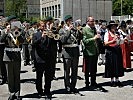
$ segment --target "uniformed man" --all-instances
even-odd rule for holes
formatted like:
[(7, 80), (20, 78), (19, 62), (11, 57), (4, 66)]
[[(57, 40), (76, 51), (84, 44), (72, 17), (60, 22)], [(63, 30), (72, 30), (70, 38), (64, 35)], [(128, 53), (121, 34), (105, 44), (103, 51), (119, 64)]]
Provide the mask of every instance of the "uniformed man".
[[(7, 69), (8, 77), (8, 86), (10, 94), (9, 99), (10, 100), (19, 99), (20, 91), (20, 77), (21, 61), (21, 57), (19, 45), (17, 40), (21, 39), (20, 38), (18, 35), (17, 37), (18, 33), (18, 28), (16, 27), (12, 30), (14, 31), (11, 31), (11, 27), (10, 24), (7, 23), (6, 25), (6, 29), (4, 31), (3, 29), (1, 40), (2, 43), (5, 43), (4, 55), (3, 60), (5, 63)], [(12, 22), (13, 19), (14, 21), (14, 17), (9, 17), (8, 21), (11, 22)]]
[[(65, 29), (59, 32), (59, 33), (61, 36), (61, 41), (63, 45), (63, 52), (62, 50), (63, 55), (64, 71), (64, 80), (66, 91), (70, 93), (77, 93), (79, 92), (78, 89), (75, 88), (77, 80), (78, 63), (79, 59), (79, 54), (78, 41), (77, 36), (78, 38), (78, 34), (77, 29), (76, 31), (72, 24), (72, 17), (71, 15), (67, 15), (67, 17), (66, 15), (64, 19), (66, 23), (66, 24), (64, 28)], [(71, 69), (71, 74), (69, 77), (70, 71), (70, 67)]]
[(28, 32), (30, 25), (28, 23), (25, 27), (25, 28), (22, 34), (23, 34), (24, 39), (24, 43), (22, 45), (23, 50), (23, 54), (24, 66), (30, 65), (30, 57), (29, 50), (28, 45), (29, 47), (29, 42), (27, 38), (28, 36), (29, 38), (29, 30)]

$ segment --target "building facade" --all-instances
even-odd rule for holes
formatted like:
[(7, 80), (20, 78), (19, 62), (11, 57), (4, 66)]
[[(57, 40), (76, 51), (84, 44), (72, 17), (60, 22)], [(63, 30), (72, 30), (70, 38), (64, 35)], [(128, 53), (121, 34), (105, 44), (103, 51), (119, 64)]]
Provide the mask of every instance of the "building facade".
[(73, 16), (73, 20), (81, 19), (83, 24), (84, 23), (86, 22), (86, 17), (89, 16), (94, 16), (94, 18), (99, 20), (100, 19), (106, 20), (110, 20), (110, 18), (112, 14), (112, 0), (40, 0), (40, 14), (41, 18), (44, 18), (46, 16), (52, 16), (57, 19), (63, 20), (66, 15), (71, 15)]
[(0, 0), (0, 15), (4, 15), (4, 0)]
[(26, 11), (27, 18), (32, 17), (40, 17), (40, 0), (27, 0), (27, 13)]

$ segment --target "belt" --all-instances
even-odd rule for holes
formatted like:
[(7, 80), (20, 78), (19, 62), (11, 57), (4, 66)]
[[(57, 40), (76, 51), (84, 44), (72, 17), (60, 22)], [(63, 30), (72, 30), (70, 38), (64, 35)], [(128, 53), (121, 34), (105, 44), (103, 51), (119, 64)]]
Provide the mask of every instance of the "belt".
[(70, 44), (68, 45), (63, 45), (63, 47), (78, 47), (78, 44)]
[(18, 48), (6, 48), (3, 50), (8, 51), (20, 51), (22, 49)]

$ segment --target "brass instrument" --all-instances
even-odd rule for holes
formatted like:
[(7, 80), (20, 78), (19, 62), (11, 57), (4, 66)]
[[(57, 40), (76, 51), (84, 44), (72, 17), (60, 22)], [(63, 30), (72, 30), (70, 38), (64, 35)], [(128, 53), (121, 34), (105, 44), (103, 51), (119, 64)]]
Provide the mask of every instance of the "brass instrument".
[(32, 38), (30, 36), (26, 38), (26, 40), (29, 44)]
[(55, 40), (59, 40), (60, 39), (60, 35), (59, 34), (55, 34), (51, 31), (45, 31), (42, 33), (46, 35), (50, 38), (53, 38)]
[[(16, 46), (18, 46), (22, 44), (24, 42), (23, 37), (22, 37), (20, 32), (18, 31), (14, 31), (12, 35), (12, 33), (9, 33), (9, 34), (13, 41)], [(15, 38), (16, 38), (16, 39), (15, 40)]]

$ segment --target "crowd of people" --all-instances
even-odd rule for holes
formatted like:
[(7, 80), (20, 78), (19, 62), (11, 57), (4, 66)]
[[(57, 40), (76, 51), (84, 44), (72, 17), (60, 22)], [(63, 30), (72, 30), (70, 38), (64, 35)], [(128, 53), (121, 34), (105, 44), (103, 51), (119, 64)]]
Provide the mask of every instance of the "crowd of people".
[[(38, 22), (33, 22), (29, 23), (25, 21), (22, 23), (18, 20), (16, 16), (9, 16), (6, 22), (0, 25), (0, 70), (1, 80), (0, 85), (8, 83), (9, 92), (10, 92), (9, 100), (20, 99), (20, 80), (21, 62), (25, 66), (29, 65), (33, 65), (31, 70), (36, 73), (36, 89), (39, 96), (43, 96), (52, 97), (51, 90), (50, 92), (52, 80), (56, 80), (55, 71), (56, 67), (56, 63), (63, 63), (64, 69), (64, 85), (67, 93), (79, 93), (79, 90), (76, 88), (78, 69), (79, 58), (81, 50), (83, 53), (83, 70), (85, 77), (85, 86), (88, 90), (89, 87), (95, 87), (105, 91), (96, 81), (97, 65), (105, 65), (105, 71), (104, 78), (111, 78), (110, 87), (123, 87), (123, 85), (118, 78), (124, 76), (124, 72), (127, 68), (131, 68), (131, 57), (133, 50), (133, 24), (131, 20), (123, 21), (120, 22), (116, 21), (110, 21), (108, 25), (106, 20), (95, 20), (93, 16), (88, 16), (86, 23), (82, 25), (80, 20), (73, 21), (72, 15), (66, 15), (63, 22), (50, 16), (45, 19)], [(42, 82), (44, 73), (45, 84), (43, 89)], [(82, 45), (82, 50), (80, 49), (80, 45)], [(58, 60), (56, 59), (58, 54)], [(23, 62), (21, 61), (23, 57)], [(62, 56), (63, 62), (61, 59)]]

